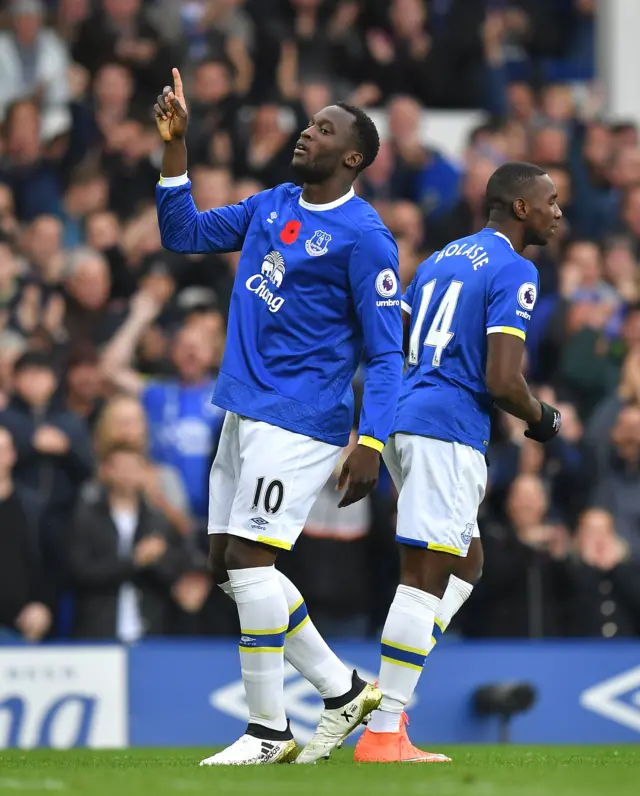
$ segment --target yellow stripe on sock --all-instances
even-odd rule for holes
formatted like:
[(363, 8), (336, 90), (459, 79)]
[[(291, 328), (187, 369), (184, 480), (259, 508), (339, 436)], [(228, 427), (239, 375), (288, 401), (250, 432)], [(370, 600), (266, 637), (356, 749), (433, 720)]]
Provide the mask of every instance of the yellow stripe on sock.
[(434, 621), (437, 626), (439, 627), (442, 632), (445, 632), (446, 628), (444, 624), (440, 619), (436, 617)]
[(240, 646), (240, 652), (245, 653), (253, 654), (258, 653), (283, 653), (284, 647), (248, 647)]
[(241, 635), (252, 635), (256, 636), (267, 635), (273, 635), (285, 632), (288, 628), (288, 624), (281, 627), (274, 629), (268, 629), (254, 630), (241, 628)]
[(434, 647), (437, 643), (437, 641), (436, 639), (432, 634), (431, 638), (431, 642)]
[(416, 648), (414, 648), (396, 643), (383, 638), (380, 643), (392, 647), (399, 650), (424, 656), (427, 656), (427, 651)]
[(307, 615), (293, 630), (286, 634), (286, 639), (288, 639), (295, 635), (299, 631), (310, 621), (310, 617)]
[(400, 666), (422, 672), (423, 667), (413, 664), (396, 660), (385, 656), (381, 656), (382, 660), (395, 665)]

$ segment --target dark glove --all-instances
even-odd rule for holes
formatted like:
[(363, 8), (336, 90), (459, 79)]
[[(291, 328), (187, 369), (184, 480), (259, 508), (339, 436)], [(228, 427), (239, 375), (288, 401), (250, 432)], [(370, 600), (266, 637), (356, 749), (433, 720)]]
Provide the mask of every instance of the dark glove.
[(560, 412), (555, 408), (543, 402), (540, 402), (542, 410), (542, 417), (537, 423), (529, 424), (528, 428), (524, 433), (525, 437), (529, 438), (541, 443), (547, 443), (556, 436), (560, 429), (562, 420)]

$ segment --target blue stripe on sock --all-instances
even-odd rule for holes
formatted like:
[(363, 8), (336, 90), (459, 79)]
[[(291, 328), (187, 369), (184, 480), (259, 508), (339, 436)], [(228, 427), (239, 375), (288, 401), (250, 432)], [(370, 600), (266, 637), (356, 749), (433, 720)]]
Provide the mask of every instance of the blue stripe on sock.
[(308, 611), (304, 600), (293, 612), (290, 616), (289, 620), (289, 624), (287, 629), (287, 633), (290, 633), (298, 627), (304, 620), (308, 615)]
[(426, 656), (416, 653), (405, 651), (386, 644), (381, 644), (381, 653), (384, 657), (399, 661), (399, 662), (411, 664), (415, 666), (424, 667)]
[(240, 637), (240, 648), (252, 649), (269, 648), (279, 648), (284, 646), (286, 631), (278, 633), (253, 636), (243, 633)]
[(441, 638), (443, 634), (442, 630), (438, 625), (434, 623), (432, 634), (436, 642), (437, 643)]

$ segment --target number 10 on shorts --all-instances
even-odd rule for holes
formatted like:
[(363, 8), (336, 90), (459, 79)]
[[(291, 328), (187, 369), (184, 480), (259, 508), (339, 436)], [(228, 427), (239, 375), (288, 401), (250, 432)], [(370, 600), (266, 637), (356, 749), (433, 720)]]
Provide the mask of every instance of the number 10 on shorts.
[[(284, 487), (282, 481), (275, 479), (269, 482), (264, 492), (264, 503), (263, 501), (264, 511), (268, 514), (276, 514), (279, 510), (282, 504), (284, 496)], [(258, 477), (251, 510), (255, 511), (259, 510), (264, 487), (265, 477)]]

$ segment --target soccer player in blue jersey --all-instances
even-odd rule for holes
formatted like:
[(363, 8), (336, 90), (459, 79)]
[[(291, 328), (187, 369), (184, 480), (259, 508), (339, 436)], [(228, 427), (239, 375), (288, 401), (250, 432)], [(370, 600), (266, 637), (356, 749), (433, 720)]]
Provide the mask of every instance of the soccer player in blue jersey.
[(242, 251), (231, 301), (226, 350), (212, 401), (227, 412), (210, 480), (209, 532), (211, 536), (211, 564), (215, 580), (237, 604), (241, 628), (240, 656), (250, 720), (245, 734), (230, 747), (202, 762), (206, 765), (234, 765), (290, 762), (298, 754), (285, 714), (283, 687), (283, 654), (319, 690), (325, 704), (318, 729), (297, 761), (311, 763), (327, 754), (379, 705), (380, 691), (346, 669), (322, 639), (308, 616), (300, 591), (274, 567), (278, 550), (293, 547), (310, 509), (349, 440), (353, 416), (352, 379), (365, 351), (365, 382), (358, 444), (344, 465), (339, 486), (346, 489), (340, 505), (348, 505), (366, 496), (376, 485), (381, 455), (394, 419), (403, 370), (402, 331), (396, 243), (371, 206), (354, 195), (353, 181), (376, 157), (380, 141), (374, 124), (362, 110), (341, 103), (321, 110), (302, 133), (293, 154), (292, 167), (304, 187), (286, 184), (253, 196), (237, 205), (198, 212), (191, 197), (185, 142), (187, 110), (179, 71), (173, 70), (174, 88), (166, 87), (155, 105), (156, 122), (165, 145), (156, 201), (163, 246), (179, 252)]
[(485, 452), (490, 440), (490, 415), (493, 404), (528, 423), (527, 437), (546, 443), (560, 430), (560, 412), (533, 397), (520, 371), (526, 333), (539, 290), (537, 269), (521, 255), (527, 245), (545, 245), (554, 233), (561, 218), (555, 186), (543, 169), (528, 163), (506, 163), (489, 180), (486, 194), (489, 216), (487, 227), (475, 235), (453, 242), (421, 264), (402, 301), (405, 325), (405, 351), (408, 362), (391, 439), (383, 455), (399, 492), (397, 535), (402, 557), (401, 580), (383, 630), (380, 681), (383, 699), (357, 746), (355, 759), (362, 762), (445, 762), (450, 758), (419, 751), (408, 739), (404, 709), (413, 694), (427, 656), (441, 632), (471, 593), (473, 583), (478, 579), (483, 561), (476, 514), (485, 494), (487, 475)]

